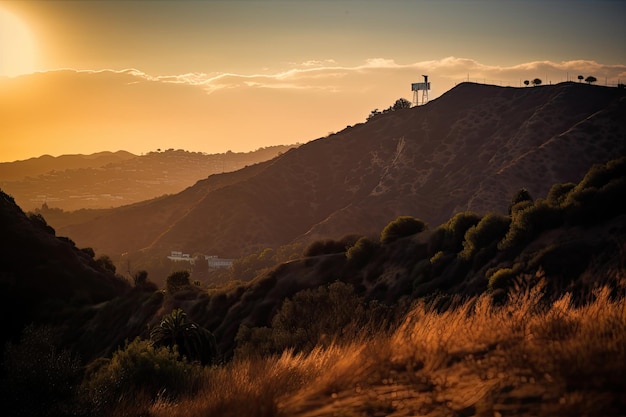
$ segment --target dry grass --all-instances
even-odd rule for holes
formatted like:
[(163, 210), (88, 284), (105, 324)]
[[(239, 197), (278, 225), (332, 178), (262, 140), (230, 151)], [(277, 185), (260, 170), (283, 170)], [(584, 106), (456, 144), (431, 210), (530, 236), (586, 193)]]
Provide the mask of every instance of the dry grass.
[(422, 304), (416, 305), (400, 327), (391, 333), (316, 350), (306, 356), (289, 353), (267, 359), (240, 359), (224, 366), (206, 370), (205, 385), (196, 396), (174, 404), (161, 402), (152, 405), (148, 414), (156, 416), (412, 416), (483, 416), (624, 415), (626, 411), (626, 380), (626, 305), (623, 299), (612, 300), (607, 289), (598, 290), (588, 305), (574, 308), (568, 295), (548, 306), (541, 302), (541, 287), (535, 287), (501, 307), (493, 306), (487, 296), (461, 303), (458, 307), (439, 313)]

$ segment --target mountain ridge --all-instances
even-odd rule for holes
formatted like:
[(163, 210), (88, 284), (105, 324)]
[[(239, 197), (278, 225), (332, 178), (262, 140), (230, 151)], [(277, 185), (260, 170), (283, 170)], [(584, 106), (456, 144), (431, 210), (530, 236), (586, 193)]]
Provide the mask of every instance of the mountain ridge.
[(24, 161), (0, 164), (0, 187), (13, 196), (23, 209), (30, 210), (37, 209), (43, 205), (68, 211), (83, 209), (98, 209), (123, 206), (168, 194), (175, 194), (194, 184), (195, 182), (212, 174), (234, 171), (255, 163), (270, 159), (296, 145), (282, 145), (261, 148), (250, 152), (228, 152), (220, 154), (208, 154), (170, 149), (153, 152), (138, 156), (122, 151), (114, 154), (104, 153), (89, 155), (71, 155), (54, 158), (45, 156)]
[[(66, 226), (60, 230), (82, 244), (113, 255), (138, 251), (164, 257), (171, 249), (215, 254), (225, 257), (238, 257), (255, 250), (300, 240), (307, 241), (353, 233), (368, 234), (377, 232), (391, 219), (404, 214), (419, 217), (434, 227), (459, 211), (505, 211), (512, 195), (521, 188), (527, 188), (533, 195), (544, 195), (552, 183), (579, 180), (590, 166), (626, 154), (623, 138), (626, 133), (626, 103), (623, 90), (612, 88), (571, 83), (525, 88), (502, 87), (463, 83), (424, 106), (390, 112), (332, 135), (309, 142), (270, 161), (254, 175), (246, 176), (224, 187), (206, 192), (203, 197), (184, 209), (185, 214), (174, 227), (161, 228), (156, 239), (139, 239), (132, 245), (121, 243), (115, 236), (122, 231), (136, 235), (143, 233), (122, 216), (102, 217), (96, 223)], [(163, 200), (143, 207), (139, 217), (157, 217)], [(200, 194), (205, 182), (195, 184)], [(526, 168), (528, 159), (534, 163)], [(89, 232), (97, 226), (98, 233)]]

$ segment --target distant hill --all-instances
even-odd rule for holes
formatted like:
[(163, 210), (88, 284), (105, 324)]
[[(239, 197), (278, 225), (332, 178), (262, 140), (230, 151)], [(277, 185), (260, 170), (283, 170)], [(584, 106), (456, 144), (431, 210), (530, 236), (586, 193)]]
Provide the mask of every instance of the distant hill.
[(60, 171), (81, 169), (88, 168), (98, 168), (110, 164), (136, 158), (137, 156), (131, 153), (124, 151), (119, 151), (115, 152), (100, 152), (88, 155), (74, 154), (76, 155), (63, 155), (56, 157), (45, 155), (25, 160), (10, 162), (0, 162), (0, 180), (2, 182), (23, 180), (29, 177), (37, 177), (52, 171)]
[(305, 242), (352, 233), (375, 234), (391, 219), (399, 215), (415, 215), (434, 227), (460, 211), (471, 210), (481, 214), (491, 211), (506, 213), (511, 197), (523, 187), (533, 195), (545, 195), (552, 184), (579, 180), (592, 164), (626, 155), (626, 91), (620, 89), (574, 83), (524, 88), (515, 88), (463, 83), (427, 105), (384, 114), (328, 137), (307, 143), (268, 162), (226, 175), (214, 175), (179, 194), (143, 204), (116, 209), (92, 221), (62, 227), (59, 232), (111, 256), (139, 251), (163, 258), (171, 249), (237, 258), (249, 252), (298, 240)]
[(27, 160), (0, 164), (0, 188), (11, 194), (24, 210), (31, 210), (41, 207), (44, 203), (51, 208), (59, 208), (66, 211), (116, 207), (151, 199), (166, 194), (175, 194), (212, 174), (234, 171), (253, 164), (270, 159), (294, 147), (283, 145), (262, 148), (246, 153), (207, 154), (170, 149), (138, 156), (122, 151), (114, 153), (104, 152), (91, 155), (66, 155), (58, 157), (44, 156)]

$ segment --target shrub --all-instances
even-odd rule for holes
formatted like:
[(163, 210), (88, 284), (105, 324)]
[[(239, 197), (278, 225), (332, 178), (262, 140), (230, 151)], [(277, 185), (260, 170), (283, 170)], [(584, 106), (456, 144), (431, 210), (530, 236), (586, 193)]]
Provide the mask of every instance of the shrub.
[(280, 353), (290, 348), (296, 351), (309, 352), (318, 345), (327, 346), (340, 337), (345, 340), (350, 340), (367, 326), (372, 324), (385, 315), (386, 309), (373, 302), (367, 306), (363, 299), (355, 294), (352, 285), (340, 282), (336, 282), (327, 286), (300, 291), (290, 299), (286, 299), (278, 312), (272, 320), (272, 328), (250, 328), (242, 325), (237, 336), (237, 355), (244, 356), (260, 354)]
[(202, 371), (201, 366), (180, 358), (176, 349), (155, 346), (149, 341), (137, 339), (116, 351), (110, 360), (99, 360), (88, 369), (88, 375), (83, 384), (89, 402), (92, 408), (96, 413), (109, 415), (116, 406), (126, 403), (132, 403), (139, 393), (147, 395), (154, 400), (159, 396), (174, 399), (178, 398), (185, 394), (191, 394), (197, 389)]
[(80, 250), (86, 254), (91, 258), (94, 259), (95, 257), (95, 251), (90, 247), (86, 247), (81, 249)]
[(565, 203), (566, 219), (569, 224), (581, 224), (586, 225), (595, 223), (625, 212), (626, 210), (626, 203), (623, 197), (626, 193), (626, 179), (622, 178), (615, 178), (599, 188), (583, 188), (577, 187), (571, 191)]
[(560, 226), (563, 222), (563, 212), (559, 207), (551, 206), (544, 200), (537, 200), (535, 204), (518, 211), (513, 211), (511, 223), (509, 230), (504, 238), (498, 245), (499, 249), (504, 250), (519, 247), (537, 236), (543, 231)]
[(190, 273), (184, 270), (182, 271), (176, 271), (169, 275), (166, 279), (166, 289), (168, 293), (173, 294), (185, 287), (190, 285)]
[(592, 188), (601, 188), (612, 180), (618, 178), (622, 178), (626, 177), (626, 157), (622, 157), (608, 162), (605, 164), (596, 164), (592, 166), (584, 177), (576, 187), (577, 189)]
[(390, 243), (400, 238), (412, 235), (424, 231), (427, 225), (422, 220), (409, 216), (399, 216), (398, 218), (387, 225), (383, 230), (380, 237), (381, 243), (385, 244)]
[(328, 239), (315, 241), (313, 242), (304, 250), (303, 255), (307, 257), (346, 252), (347, 249), (355, 244), (361, 236), (355, 235), (348, 235), (339, 240)]
[(110, 257), (106, 255), (103, 255), (96, 259), (96, 264), (101, 268), (114, 274), (116, 272), (116, 268), (113, 262)]
[(555, 184), (551, 187), (549, 191), (546, 199), (549, 204), (553, 206), (561, 206), (565, 202), (570, 191), (575, 188), (576, 184), (569, 182), (571, 183), (565, 183)]
[(488, 283), (488, 290), (493, 291), (500, 289), (506, 289), (512, 284), (514, 279), (517, 275), (512, 268), (501, 268), (493, 273), (489, 278)]
[[(420, 285), (430, 280), (431, 275), (431, 271), (433, 268), (431, 264), (432, 259), (431, 257), (431, 261), (427, 260), (422, 260), (417, 263), (414, 267), (411, 274), (413, 278), (413, 290), (417, 289)], [(443, 255), (442, 251), (437, 253)]]
[(342, 247), (337, 241), (330, 239), (325, 239), (312, 242), (304, 251), (303, 254), (305, 257), (309, 257), (335, 253), (340, 253), (345, 251), (345, 247)]
[(517, 214), (517, 213), (527, 209), (527, 208), (532, 207), (534, 203), (532, 201), (526, 200), (516, 203), (516, 204), (509, 207), (509, 214), (513, 216)]
[(351, 247), (350, 247), (346, 253), (346, 257), (348, 261), (352, 264), (357, 267), (361, 267), (365, 265), (376, 253), (379, 247), (377, 243), (366, 237), (362, 237)]
[(459, 258), (466, 260), (471, 259), (479, 250), (488, 246), (489, 244), (500, 241), (505, 235), (510, 225), (510, 219), (506, 216), (493, 213), (489, 213), (482, 218), (476, 225), (471, 227), (467, 230), (463, 244), (463, 249), (459, 254)]
[(135, 287), (141, 288), (145, 286), (148, 280), (148, 272), (144, 270), (140, 270), (133, 275), (133, 280)]
[(508, 209), (508, 213), (511, 214), (512, 208), (514, 206), (519, 203), (523, 202), (528, 201), (532, 203), (533, 199), (530, 194), (526, 188), (521, 188), (512, 198)]
[(75, 399), (82, 376), (80, 361), (68, 350), (61, 348), (58, 339), (58, 330), (48, 326), (40, 327), (29, 326), (23, 330), (20, 342), (16, 344), (7, 344), (2, 363), (3, 367), (1, 374), (5, 378), (0, 385), (0, 399), (3, 415), (30, 415), (34, 416), (53, 415), (72, 415), (76, 405)]
[(461, 212), (456, 214), (445, 223), (438, 227), (431, 236), (429, 240), (429, 246), (428, 253), (432, 256), (441, 251), (448, 253), (456, 253), (463, 249), (463, 242), (465, 234), (470, 227), (474, 226), (482, 219), (477, 213), (469, 212)]

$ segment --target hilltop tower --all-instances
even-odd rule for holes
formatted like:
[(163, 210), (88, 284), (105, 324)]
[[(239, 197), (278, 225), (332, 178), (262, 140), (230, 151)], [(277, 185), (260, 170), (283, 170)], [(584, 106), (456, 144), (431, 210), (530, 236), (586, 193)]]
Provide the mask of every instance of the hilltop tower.
[[(424, 82), (418, 83), (412, 83), (411, 86), (413, 93), (413, 102), (414, 106), (426, 104), (428, 101), (428, 92), (430, 89), (430, 84), (428, 81), (428, 75), (422, 75), (424, 78)], [(419, 93), (421, 90), (421, 104), (419, 101)]]

